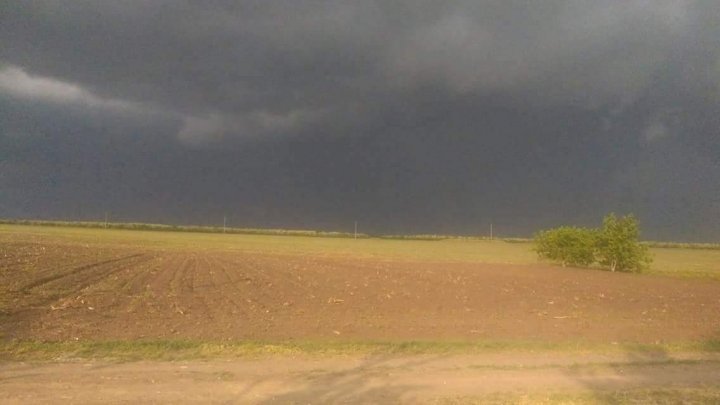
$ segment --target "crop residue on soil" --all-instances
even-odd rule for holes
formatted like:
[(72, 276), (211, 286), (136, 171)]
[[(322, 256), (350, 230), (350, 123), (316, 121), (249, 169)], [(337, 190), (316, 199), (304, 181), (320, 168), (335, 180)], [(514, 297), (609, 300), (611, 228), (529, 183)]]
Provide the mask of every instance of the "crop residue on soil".
[(25, 244), (6, 245), (0, 263), (0, 280), (6, 291), (0, 332), (8, 338), (61, 340), (86, 339), (186, 338), (209, 339), (251, 339), (420, 340), (524, 339), (653, 342), (713, 338), (720, 329), (720, 282), (622, 274), (545, 266), (400, 261), (259, 253), (192, 250), (172, 251), (132, 248), (90, 248), (76, 244)]

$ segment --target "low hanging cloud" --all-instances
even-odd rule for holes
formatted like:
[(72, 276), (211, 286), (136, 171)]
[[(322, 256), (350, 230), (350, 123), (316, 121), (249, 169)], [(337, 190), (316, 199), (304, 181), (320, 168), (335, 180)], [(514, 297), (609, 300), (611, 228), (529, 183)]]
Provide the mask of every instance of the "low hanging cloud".
[[(110, 113), (121, 114), (132, 114), (137, 115), (146, 114), (151, 111), (138, 103), (109, 98), (104, 98), (96, 95), (78, 85), (47, 77), (32, 75), (17, 67), (11, 66), (0, 70), (0, 92), (15, 97), (34, 102), (68, 105), (75, 107), (82, 106), (93, 109), (101, 109)], [(227, 129), (218, 116), (212, 115), (208, 118), (201, 118), (190, 116), (181, 116), (175, 112), (163, 111), (156, 108), (151, 112), (174, 117), (182, 122), (178, 135), (180, 141), (195, 145), (216, 139), (222, 135)]]
[(212, 113), (201, 116), (187, 115), (174, 111), (169, 111), (165, 109), (117, 99), (100, 97), (78, 85), (47, 77), (32, 75), (17, 67), (11, 66), (0, 69), (0, 93), (32, 101), (98, 108), (111, 112), (141, 115), (150, 113), (160, 116), (173, 117), (181, 122), (177, 135), (178, 139), (186, 144), (195, 146), (219, 141), (228, 136), (248, 138), (295, 131), (318, 120), (322, 114), (319, 110), (299, 109), (283, 113), (277, 113), (265, 111), (254, 111), (249, 113), (234, 115), (221, 115)]
[[(100, 97), (154, 105), (182, 116), (244, 116), (261, 110), (276, 115), (306, 109), (374, 110), (388, 104), (413, 103), (412, 94), (431, 85), (451, 96), (501, 95), (532, 104), (555, 104), (580, 108), (625, 107), (648, 95), (649, 89), (705, 83), (716, 85), (717, 48), (712, 46), (715, 31), (707, 16), (717, 12), (720, 6), (701, 1), (629, 0), (620, 5), (611, 1), (572, 2), (552, 0), (539, 3), (461, 1), (443, 4), (432, 1), (392, 2), (341, 2), (320, 6), (311, 2), (272, 3), (240, 2), (165, 7), (155, 3), (134, 2), (113, 6), (101, 3), (71, 3), (41, 2), (10, 7), (0, 33), (9, 45), (0, 50), (0, 59), (40, 76), (90, 89)], [(53, 35), (51, 27), (63, 23), (61, 35)], [(693, 70), (676, 71), (691, 63)]]
[(140, 110), (140, 105), (116, 99), (99, 97), (86, 90), (82, 86), (47, 77), (30, 75), (20, 68), (11, 65), (0, 70), (0, 92), (13, 96), (36, 101), (65, 104), (78, 104), (93, 108), (98, 108), (121, 111), (135, 112)]
[(228, 137), (243, 139), (250, 139), (281, 135), (296, 132), (318, 122), (324, 112), (308, 110), (294, 110), (286, 113), (276, 113), (265, 111), (254, 111), (246, 114), (230, 115), (209, 114), (205, 116), (184, 116), (177, 136), (179, 140), (189, 145), (199, 146), (208, 143), (217, 143)]

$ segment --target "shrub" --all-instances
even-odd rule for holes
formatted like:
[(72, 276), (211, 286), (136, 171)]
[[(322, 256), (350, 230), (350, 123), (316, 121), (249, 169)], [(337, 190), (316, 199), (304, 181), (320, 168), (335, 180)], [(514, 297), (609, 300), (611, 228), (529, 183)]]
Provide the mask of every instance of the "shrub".
[(564, 226), (558, 228), (542, 231), (535, 236), (536, 248), (538, 255), (542, 258), (560, 262), (564, 265), (585, 266), (592, 264), (595, 260), (595, 248), (597, 236), (597, 231), (585, 228)]
[(637, 220), (631, 215), (618, 217), (611, 213), (604, 218), (603, 225), (601, 229), (593, 229), (567, 226), (541, 231), (535, 235), (536, 251), (540, 258), (560, 262), (564, 265), (587, 266), (597, 262), (601, 265), (606, 266), (612, 271), (635, 272), (640, 272), (649, 266), (651, 260), (648, 247), (639, 242), (639, 228)]
[(638, 240), (639, 236), (639, 228), (638, 223), (634, 216), (630, 215), (618, 218), (614, 214), (610, 214), (604, 218), (602, 229), (597, 240), (597, 255), (599, 263), (609, 267), (611, 271), (640, 272), (649, 266), (651, 260), (647, 246), (640, 244)]

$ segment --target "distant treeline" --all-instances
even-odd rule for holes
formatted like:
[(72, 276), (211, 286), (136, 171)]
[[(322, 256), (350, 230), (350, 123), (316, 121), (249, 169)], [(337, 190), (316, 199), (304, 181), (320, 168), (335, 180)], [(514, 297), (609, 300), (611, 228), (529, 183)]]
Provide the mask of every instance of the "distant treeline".
[(382, 239), (405, 240), (424, 240), (428, 241), (453, 240), (489, 240), (489, 237), (481, 236), (464, 236), (446, 235), (424, 234), (420, 234), (416, 235), (380, 235), (375, 237)]
[(670, 242), (649, 241), (645, 241), (640, 243), (649, 247), (654, 248), (674, 248), (695, 249), (716, 250), (720, 250), (720, 243), (692, 243)]
[[(218, 233), (241, 234), (296, 236), (331, 237), (352, 238), (356, 236), (352, 233), (307, 230), (264, 229), (224, 227), (198, 226), (187, 226), (143, 223), (103, 222), (79, 221), (23, 220), (0, 219), (0, 224), (7, 224), (41, 226), (74, 227), (83, 228), (100, 228), (134, 230), (165, 231), (176, 232)], [(368, 238), (369, 236), (365, 234), (358, 233), (357, 238)]]
[[(192, 226), (123, 222), (74, 221), (39, 220), (17, 219), (0, 219), (0, 224), (8, 224), (38, 226), (74, 227), (81, 228), (100, 228), (115, 229), (161, 231), (184, 232), (215, 233), (294, 236), (323, 237), (352, 238), (356, 237), (355, 233), (308, 230), (267, 229), (208, 226)], [(364, 233), (357, 233), (357, 238), (372, 238), (406, 240), (425, 240), (429, 241), (452, 240), (489, 240), (489, 237), (479, 236), (437, 235), (430, 234), (414, 235), (372, 235)], [(496, 239), (510, 242), (531, 242), (531, 239), (514, 238)]]
[(532, 242), (532, 239), (526, 238), (501, 238), (497, 237), (491, 238), (488, 236), (471, 236), (449, 235), (423, 234), (417, 235), (380, 235), (375, 237), (382, 239), (411, 240), (425, 240), (430, 241), (453, 240), (486, 241), (495, 240), (513, 243), (528, 243)]
[[(70, 221), (37, 220), (17, 219), (0, 219), (0, 224), (70, 227), (87, 228), (100, 228), (134, 230), (211, 233), (220, 233), (260, 235), (295, 236), (348, 238), (354, 238), (356, 234), (349, 232), (340, 232), (308, 230), (265, 229), (255, 228), (246, 228), (202, 226), (190, 226), (125, 222)], [(364, 233), (358, 233), (357, 238), (373, 238), (399, 240), (416, 240), (433, 241), (452, 240), (485, 241), (492, 240), (487, 236), (469, 236), (428, 234), (408, 235), (372, 235)], [(640, 243), (653, 248), (675, 248), (720, 250), (720, 243), (690, 243), (647, 241)], [(500, 238), (496, 237), (492, 239), (509, 243), (530, 243), (534, 240), (528, 238)]]

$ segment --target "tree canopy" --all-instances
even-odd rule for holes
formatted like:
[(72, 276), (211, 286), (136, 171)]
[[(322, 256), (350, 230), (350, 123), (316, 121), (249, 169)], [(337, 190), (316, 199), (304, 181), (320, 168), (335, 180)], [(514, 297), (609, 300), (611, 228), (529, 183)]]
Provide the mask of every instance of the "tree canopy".
[(604, 217), (602, 228), (587, 228), (566, 226), (540, 231), (535, 235), (536, 251), (540, 258), (558, 262), (564, 265), (581, 266), (588, 266), (597, 263), (608, 268), (612, 271), (635, 272), (640, 272), (649, 266), (651, 260), (647, 246), (643, 245), (639, 242), (640, 231), (637, 219), (632, 215), (619, 217), (612, 213)]

